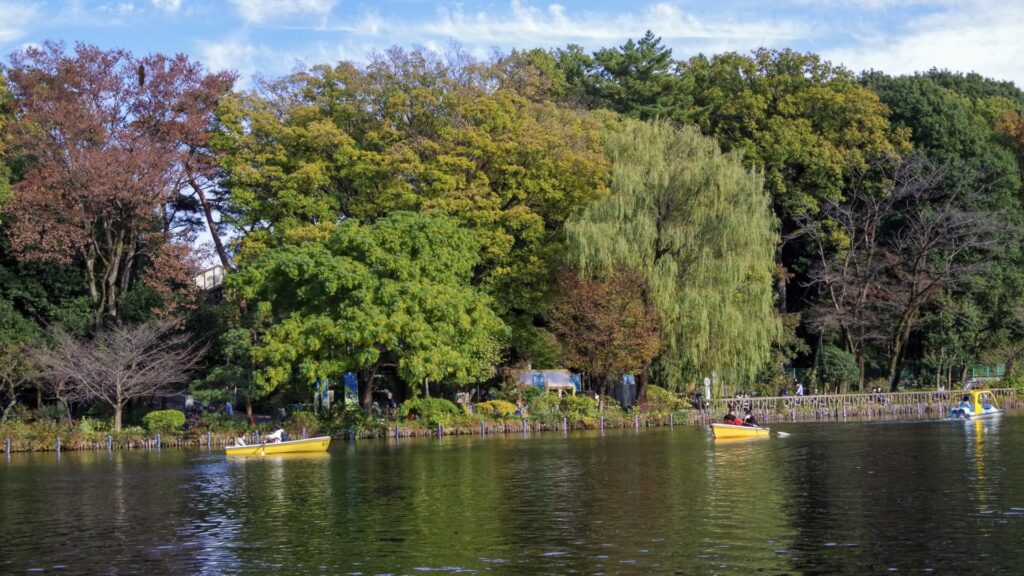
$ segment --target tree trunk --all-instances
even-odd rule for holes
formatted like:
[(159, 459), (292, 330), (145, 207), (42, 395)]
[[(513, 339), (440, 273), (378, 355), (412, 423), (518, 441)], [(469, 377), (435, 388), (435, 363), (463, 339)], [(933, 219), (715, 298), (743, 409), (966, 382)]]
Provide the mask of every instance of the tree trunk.
[(377, 371), (375, 367), (363, 370), (359, 372), (358, 384), (359, 402), (361, 408), (366, 411), (370, 411), (372, 404), (372, 383)]
[(968, 372), (969, 368), (966, 362), (962, 368), (960, 376), (960, 383), (962, 384), (966, 382), (968, 377)]
[(17, 400), (17, 394), (16, 394), (13, 382), (8, 382), (8, 389), (9, 397), (7, 405), (3, 409), (2, 413), (0, 413), (0, 422), (6, 422), (7, 414), (12, 407), (16, 404)]
[(113, 406), (114, 410), (114, 431), (119, 433), (122, 429), (122, 419), (123, 405), (118, 404)]
[(103, 317), (103, 298), (99, 291), (95, 267), (97, 256), (94, 246), (91, 243), (87, 250), (85, 261), (88, 289), (90, 297), (90, 301), (93, 307), (93, 329), (98, 331), (102, 325)]
[(892, 347), (893, 352), (890, 361), (889, 371), (890, 391), (894, 392), (898, 391), (901, 372), (902, 371), (904, 350), (914, 323), (916, 319), (916, 310), (907, 313), (903, 318), (902, 323), (893, 340)]
[(252, 405), (252, 401), (250, 397), (246, 397), (246, 416), (251, 426), (255, 424)]
[(857, 354), (858, 369), (859, 371), (858, 385), (857, 389), (859, 393), (863, 393), (865, 388), (865, 360), (864, 356), (862, 352)]
[(42, 409), (43, 405), (43, 390), (41, 386), (37, 385), (36, 390), (36, 410)]
[(218, 256), (225, 270), (232, 269), (224, 246), (218, 232), (217, 226), (213, 219), (212, 212), (212, 208), (202, 188), (196, 181), (194, 177), (190, 174), (188, 178), (190, 185), (197, 195), (199, 199), (204, 212), (205, 218)]
[(599, 412), (603, 412), (607, 394), (607, 376), (597, 376), (597, 393), (599, 397)]
[(637, 387), (636, 398), (635, 403), (638, 405), (645, 403), (647, 400), (647, 394), (650, 369), (650, 363), (648, 362), (644, 364), (641, 370), (639, 381)]

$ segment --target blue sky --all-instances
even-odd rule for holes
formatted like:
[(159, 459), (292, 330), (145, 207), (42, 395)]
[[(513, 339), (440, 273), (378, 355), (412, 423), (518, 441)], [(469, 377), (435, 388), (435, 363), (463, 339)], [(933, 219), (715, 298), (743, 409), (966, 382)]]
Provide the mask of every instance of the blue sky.
[(183, 52), (216, 69), (228, 68), (242, 73), (244, 86), (254, 73), (270, 77), (286, 73), (299, 65), (347, 60), (365, 61), (370, 52), (396, 45), (441, 49), (454, 42), (479, 57), (513, 48), (556, 47), (576, 42), (588, 49), (617, 45), (651, 28), (680, 57), (731, 50), (748, 51), (761, 46), (813, 51), (858, 71), (869, 67), (899, 74), (935, 67), (978, 72), (1024, 85), (1024, 0), (737, 0), (705, 1), (513, 0), (452, 2), (440, 0), (229, 0), (217, 2), (190, 0), (37, 1), (29, 0), (0, 0), (0, 52), (6, 54), (28, 44), (50, 39), (71, 43), (80, 40), (106, 47), (124, 47), (136, 52)]

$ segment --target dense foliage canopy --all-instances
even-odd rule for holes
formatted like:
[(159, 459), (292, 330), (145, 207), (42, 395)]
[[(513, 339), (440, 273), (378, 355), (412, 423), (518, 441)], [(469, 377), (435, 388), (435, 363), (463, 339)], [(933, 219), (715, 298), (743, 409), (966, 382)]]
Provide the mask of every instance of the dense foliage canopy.
[(695, 127), (678, 128), (666, 122), (648, 123), (628, 120), (608, 135), (606, 149), (612, 163), (611, 196), (592, 203), (568, 226), (572, 260), (583, 270), (635, 269), (649, 288), (644, 296), (657, 312), (664, 350), (659, 359), (661, 377), (671, 386), (682, 387), (686, 379), (713, 372), (748, 378), (767, 360), (771, 343), (779, 332), (773, 312), (772, 277), (777, 228), (759, 175), (743, 167), (739, 154), (722, 154), (714, 140), (701, 135)]
[[(0, 80), (0, 409), (44, 395), (86, 407), (90, 402), (31, 361), (57, 349), (83, 350), (111, 335), (186, 310), (157, 340), (203, 350), (175, 339), (184, 334), (207, 344), (192, 391), (203, 400), (305, 401), (319, 380), (337, 383), (345, 372), (357, 372), (363, 407), (379, 385), (414, 395), (498, 384), (498, 365), (573, 368), (602, 383), (630, 371), (664, 386), (686, 391), (709, 375), (727, 391), (785, 386), (796, 368), (818, 374), (817, 386), (845, 389), (884, 376), (894, 389), (904, 382), (951, 384), (976, 363), (1015, 365), (1024, 347), (1024, 177), (1024, 92), (1009, 82), (936, 69), (898, 77), (875, 71), (859, 75), (812, 54), (783, 49), (675, 57), (654, 33), (590, 53), (579, 46), (517, 51), (481, 62), (463, 53), (391, 48), (361, 63), (321, 63), (232, 91), (233, 73), (212, 73), (186, 58), (46, 43), (11, 54)], [(203, 256), (227, 269), (226, 285), (198, 299), (192, 275)], [(198, 232), (209, 233), (213, 249), (202, 255), (193, 245)], [(118, 413), (128, 400), (103, 399)]]

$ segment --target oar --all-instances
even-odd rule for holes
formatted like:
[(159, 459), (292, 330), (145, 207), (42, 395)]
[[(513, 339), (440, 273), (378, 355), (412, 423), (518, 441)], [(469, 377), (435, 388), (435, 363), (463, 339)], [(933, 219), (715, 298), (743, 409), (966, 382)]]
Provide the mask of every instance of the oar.
[(778, 431), (775, 433), (780, 437), (787, 437), (791, 435), (790, 433)]

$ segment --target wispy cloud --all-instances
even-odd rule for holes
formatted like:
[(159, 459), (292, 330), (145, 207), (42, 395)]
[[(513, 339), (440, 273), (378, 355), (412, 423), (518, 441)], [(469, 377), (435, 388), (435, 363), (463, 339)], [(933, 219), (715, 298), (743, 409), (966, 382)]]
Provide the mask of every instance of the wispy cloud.
[(453, 9), (441, 8), (437, 20), (413, 26), (420, 34), (455, 38), (462, 42), (529, 45), (534, 44), (562, 44), (568, 41), (607, 42), (641, 35), (647, 30), (653, 30), (667, 40), (723, 40), (727, 39), (758, 42), (775, 41), (804, 37), (811, 33), (805, 24), (792, 20), (775, 20), (760, 18), (756, 21), (743, 21), (728, 17), (699, 17), (684, 10), (674, 3), (663, 2), (652, 4), (637, 11), (614, 14), (598, 13), (584, 11), (571, 13), (561, 4), (550, 4), (542, 9), (518, 0), (512, 0), (508, 13), (499, 13), (480, 11), (470, 12), (458, 7)]
[(857, 37), (857, 44), (823, 51), (827, 56), (856, 70), (877, 69), (896, 74), (926, 70), (935, 67), (967, 72), (972, 71), (996, 78), (1012, 80), (1019, 86), (1024, 86), (1024, 67), (1020, 58), (1024, 51), (1024, 4), (985, 0), (975, 0), (960, 3), (947, 9), (908, 21), (903, 30), (891, 34)]
[(257, 24), (275, 21), (279, 19), (307, 16), (327, 17), (337, 0), (231, 0), (237, 9), (241, 17), (247, 22)]
[(233, 70), (239, 72), (244, 78), (253, 75), (257, 70), (257, 61), (272, 56), (272, 50), (252, 43), (241, 37), (232, 37), (217, 41), (200, 43), (200, 59), (210, 70)]
[(176, 12), (180, 9), (182, 4), (182, 0), (151, 0), (152, 5), (157, 8), (164, 11), (169, 12)]
[(0, 2), (0, 42), (7, 42), (18, 39), (26, 34), (28, 27), (39, 13), (38, 6), (31, 4), (27, 4), (4, 2)]

